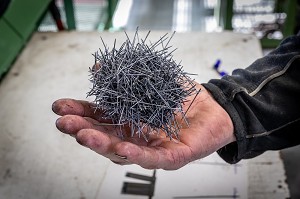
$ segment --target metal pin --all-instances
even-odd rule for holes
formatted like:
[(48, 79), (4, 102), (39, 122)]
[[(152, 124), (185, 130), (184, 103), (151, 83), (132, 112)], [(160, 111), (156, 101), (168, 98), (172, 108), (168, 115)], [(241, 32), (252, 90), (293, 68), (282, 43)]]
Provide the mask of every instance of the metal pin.
[[(112, 123), (111, 125), (115, 126), (121, 137), (125, 135), (122, 128), (125, 124), (130, 127), (130, 133), (132, 137), (136, 133), (141, 137), (148, 141), (151, 131), (156, 131), (163, 130), (170, 139), (179, 138), (180, 126), (175, 117), (176, 113), (182, 113), (182, 118), (187, 124), (186, 114), (183, 110), (182, 103), (186, 102), (186, 98), (194, 94), (198, 95), (198, 92), (193, 81), (183, 69), (180, 62), (178, 65), (173, 58), (172, 54), (176, 49), (171, 50), (170, 42), (175, 33), (174, 31), (170, 38), (167, 33), (154, 43), (147, 44), (146, 41), (150, 34), (150, 30), (147, 34), (144, 39), (140, 39), (137, 28), (132, 41), (125, 31), (126, 39), (119, 48), (117, 48), (115, 39), (111, 51), (101, 38), (104, 49), (98, 51), (93, 54), (96, 63), (101, 64), (101, 70), (96, 70), (90, 69), (90, 80), (93, 85), (87, 96), (95, 96), (95, 110), (99, 109), (103, 110), (104, 114), (103, 118), (111, 119)], [(110, 125), (101, 123), (100, 125)]]

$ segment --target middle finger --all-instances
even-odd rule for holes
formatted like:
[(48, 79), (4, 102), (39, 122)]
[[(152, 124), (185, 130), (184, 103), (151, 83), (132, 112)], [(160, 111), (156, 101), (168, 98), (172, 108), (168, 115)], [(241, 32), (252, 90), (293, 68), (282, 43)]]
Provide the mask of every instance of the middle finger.
[(95, 129), (104, 132), (109, 133), (113, 132), (113, 126), (96, 125), (99, 123), (97, 121), (90, 118), (84, 118), (80, 116), (74, 115), (65, 115), (57, 120), (56, 123), (57, 128), (62, 132), (67, 134), (74, 135), (79, 131), (82, 129)]

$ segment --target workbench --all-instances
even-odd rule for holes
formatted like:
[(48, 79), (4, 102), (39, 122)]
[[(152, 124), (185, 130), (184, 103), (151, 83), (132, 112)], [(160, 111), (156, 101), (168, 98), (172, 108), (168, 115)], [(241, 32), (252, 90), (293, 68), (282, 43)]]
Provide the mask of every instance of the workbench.
[[(93, 52), (102, 47), (100, 35), (108, 45), (112, 47), (115, 37), (118, 45), (126, 39), (124, 32), (60, 32), (58, 33), (35, 33), (22, 53), (0, 85), (0, 127), (0, 198), (12, 199), (17, 198), (46, 199), (57, 198), (104, 198), (103, 194), (110, 198), (114, 198), (116, 194), (104, 189), (109, 181), (113, 192), (120, 194), (121, 190), (117, 188), (121, 182), (110, 177), (114, 171), (121, 172), (133, 167), (142, 172), (138, 166), (123, 166), (115, 165), (107, 159), (80, 145), (70, 136), (60, 133), (55, 126), (55, 122), (58, 116), (51, 112), (51, 104), (58, 98), (73, 98), (85, 100), (91, 85), (89, 81), (88, 70), (94, 63)], [(190, 32), (192, 33), (176, 33), (171, 42), (174, 47), (179, 49), (174, 52), (174, 60), (182, 62), (185, 71), (199, 75), (192, 77), (199, 82), (205, 82), (213, 78), (220, 78), (218, 73), (211, 68), (217, 59), (221, 60), (221, 70), (231, 73), (233, 69), (246, 67), (258, 58), (263, 57), (259, 41), (252, 35), (237, 34), (232, 32), (210, 33)], [(278, 151), (266, 153), (252, 160), (242, 161), (236, 165), (228, 165), (214, 153), (206, 159), (198, 160), (199, 164), (205, 165), (206, 178), (202, 180), (199, 186), (211, 192), (221, 190), (223, 186), (231, 186), (231, 183), (238, 183), (234, 190), (240, 194), (233, 198), (289, 198), (289, 192), (282, 162)], [(159, 188), (155, 188), (154, 198), (160, 198), (164, 179), (160, 176), (170, 177), (170, 173), (159, 169), (156, 176), (161, 179)], [(182, 170), (172, 171), (174, 176), (184, 172), (190, 167), (196, 175), (202, 170), (195, 169), (196, 162), (188, 165)], [(152, 32), (149, 37), (150, 41), (155, 41), (166, 32)], [(223, 176), (234, 176), (236, 169), (240, 169), (240, 176), (235, 177), (238, 181), (227, 179)], [(118, 195), (118, 198), (146, 198), (141, 196)], [(218, 172), (212, 163), (220, 164), (222, 172)], [(183, 183), (188, 187), (193, 179)], [(175, 177), (170, 183), (177, 184)], [(134, 36), (131, 31), (128, 36)], [(141, 36), (147, 33), (142, 31)], [(200, 190), (195, 188), (195, 193)]]

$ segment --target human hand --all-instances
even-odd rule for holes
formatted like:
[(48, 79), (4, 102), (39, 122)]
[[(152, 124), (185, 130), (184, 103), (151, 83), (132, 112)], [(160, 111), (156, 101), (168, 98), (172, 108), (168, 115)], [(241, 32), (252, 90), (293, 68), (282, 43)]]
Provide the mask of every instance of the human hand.
[[(62, 132), (75, 137), (78, 143), (108, 158), (115, 163), (123, 165), (128, 164), (137, 164), (144, 168), (151, 169), (161, 168), (167, 170), (172, 170), (177, 169), (196, 159), (202, 158), (212, 153), (231, 142), (235, 141), (232, 122), (227, 112), (219, 105), (202, 85), (197, 84), (197, 88), (202, 90), (196, 97), (186, 115), (189, 125), (183, 125), (179, 133), (179, 140), (174, 139), (170, 140), (162, 131), (151, 133), (148, 143), (144, 138), (136, 136), (132, 137), (128, 136), (121, 139), (117, 132), (118, 127), (102, 124), (110, 121), (101, 119), (101, 111), (97, 110), (96, 113), (92, 103), (71, 99), (61, 99), (54, 102), (52, 108), (55, 113), (61, 116), (56, 123), (57, 128)], [(185, 112), (195, 96), (190, 96), (188, 102), (182, 106)], [(130, 128), (124, 127), (122, 130), (130, 136)], [(183, 122), (180, 117), (177, 122)]]

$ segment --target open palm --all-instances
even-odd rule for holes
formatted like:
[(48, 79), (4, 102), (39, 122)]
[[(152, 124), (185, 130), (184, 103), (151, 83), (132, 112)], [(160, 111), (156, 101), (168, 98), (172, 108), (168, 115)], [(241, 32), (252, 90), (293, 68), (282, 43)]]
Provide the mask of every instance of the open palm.
[[(62, 132), (72, 135), (82, 145), (91, 149), (99, 154), (108, 158), (112, 161), (118, 164), (137, 164), (144, 168), (151, 169), (160, 168), (170, 170), (177, 169), (192, 161), (206, 156), (214, 152), (229, 143), (235, 140), (233, 133), (233, 124), (228, 114), (213, 98), (203, 86), (197, 84), (198, 89), (202, 89), (200, 93), (193, 102), (186, 115), (189, 125), (183, 125), (179, 133), (179, 140), (167, 138), (164, 132), (152, 132), (148, 142), (138, 136), (121, 138), (117, 135), (118, 127), (102, 124), (110, 121), (101, 120), (101, 111), (95, 111), (92, 104), (88, 102), (71, 99), (61, 99), (54, 102), (52, 107), (54, 112), (61, 116), (56, 123), (57, 128)], [(190, 105), (194, 96), (191, 96), (189, 101), (183, 105), (185, 111)], [(125, 127), (121, 131), (131, 131)]]

